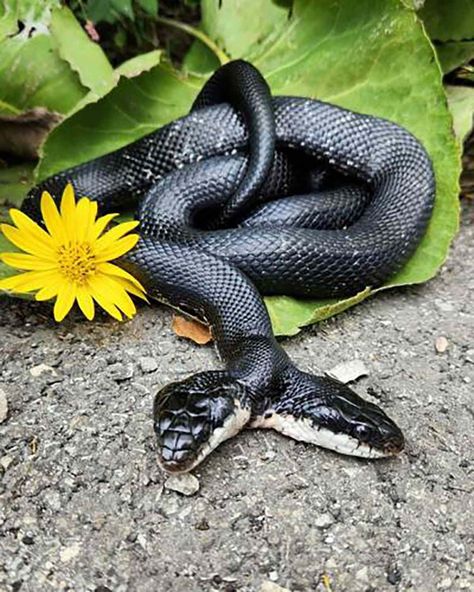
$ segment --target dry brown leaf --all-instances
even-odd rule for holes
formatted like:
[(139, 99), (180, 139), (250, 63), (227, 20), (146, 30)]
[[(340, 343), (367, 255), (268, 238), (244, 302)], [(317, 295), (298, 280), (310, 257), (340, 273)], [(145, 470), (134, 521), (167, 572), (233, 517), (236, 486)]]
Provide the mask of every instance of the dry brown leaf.
[(176, 335), (189, 339), (198, 344), (203, 345), (209, 343), (212, 339), (212, 335), (209, 327), (195, 320), (185, 318), (185, 317), (174, 315), (172, 323), (172, 328)]
[(63, 118), (59, 113), (51, 112), (46, 109), (42, 108), (35, 108), (15, 116), (0, 115), (0, 152), (2, 152), (28, 159), (34, 159), (38, 158), (38, 150), (44, 140), (49, 133)]

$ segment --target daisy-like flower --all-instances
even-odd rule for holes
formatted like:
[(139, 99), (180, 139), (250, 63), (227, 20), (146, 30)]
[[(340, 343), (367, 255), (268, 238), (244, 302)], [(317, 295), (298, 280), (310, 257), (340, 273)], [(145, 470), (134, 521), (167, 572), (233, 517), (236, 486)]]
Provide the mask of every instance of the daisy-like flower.
[(108, 214), (97, 218), (97, 203), (84, 197), (76, 203), (72, 185), (68, 184), (63, 193), (59, 210), (50, 194), (44, 191), (41, 198), (41, 209), (46, 231), (18, 209), (10, 209), (10, 215), (15, 226), (1, 223), (0, 228), (7, 239), (24, 253), (0, 253), (3, 263), (26, 272), (0, 280), (0, 289), (20, 293), (36, 292), (35, 299), (41, 301), (55, 298), (54, 317), (57, 322), (63, 320), (76, 301), (87, 319), (92, 320), (95, 312), (95, 302), (114, 318), (122, 320), (124, 315), (130, 319), (137, 311), (129, 293), (146, 300), (144, 288), (132, 275), (110, 261), (123, 255), (135, 246), (139, 238), (139, 234), (127, 234), (140, 223), (133, 221), (119, 224), (104, 233), (108, 225), (117, 214)]

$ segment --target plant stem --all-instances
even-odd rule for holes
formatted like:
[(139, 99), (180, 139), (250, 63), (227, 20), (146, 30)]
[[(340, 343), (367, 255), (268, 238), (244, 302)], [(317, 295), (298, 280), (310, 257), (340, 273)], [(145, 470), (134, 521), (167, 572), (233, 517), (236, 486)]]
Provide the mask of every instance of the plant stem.
[(160, 16), (155, 20), (159, 23), (177, 28), (193, 36), (198, 39), (208, 47), (217, 57), (221, 65), (227, 63), (230, 59), (205, 33), (194, 27), (175, 20)]

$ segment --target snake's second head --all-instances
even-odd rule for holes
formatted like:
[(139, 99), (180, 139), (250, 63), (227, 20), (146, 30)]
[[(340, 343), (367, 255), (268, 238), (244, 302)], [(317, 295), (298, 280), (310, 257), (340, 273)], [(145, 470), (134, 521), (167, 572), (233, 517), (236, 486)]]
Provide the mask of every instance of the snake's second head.
[(404, 438), (400, 429), (386, 413), (376, 405), (363, 399), (344, 384), (329, 378), (306, 375), (309, 388), (305, 388), (289, 403), (284, 401), (268, 414), (264, 427), (272, 427), (298, 440), (306, 441), (343, 454), (373, 459), (394, 456), (404, 448)]
[(250, 419), (250, 405), (246, 404), (245, 390), (242, 384), (231, 378), (225, 372), (204, 372), (192, 376), (182, 381), (169, 384), (156, 395), (154, 406), (154, 429), (157, 436), (159, 453), (159, 462), (166, 471), (178, 473), (189, 471), (197, 465), (222, 442), (236, 434)]

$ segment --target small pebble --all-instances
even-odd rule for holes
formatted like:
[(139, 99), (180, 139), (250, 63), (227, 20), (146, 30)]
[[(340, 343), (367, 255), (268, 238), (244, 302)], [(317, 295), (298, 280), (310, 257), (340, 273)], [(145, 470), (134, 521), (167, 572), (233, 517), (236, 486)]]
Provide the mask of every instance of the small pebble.
[(362, 360), (355, 359), (348, 362), (344, 362), (337, 365), (325, 372), (326, 375), (335, 379), (345, 384), (356, 380), (362, 376), (368, 375), (368, 370)]
[(6, 455), (0, 458), (0, 465), (3, 469), (5, 472), (8, 468), (12, 463), (14, 459), (10, 456), (8, 455)]
[(142, 371), (145, 373), (149, 373), (153, 372), (158, 369), (158, 364), (155, 358), (149, 356), (145, 356), (139, 358), (138, 362)]
[(58, 376), (55, 370), (50, 366), (45, 364), (40, 364), (30, 368), (29, 372), (32, 376), (36, 378), (47, 372), (54, 376)]
[(109, 366), (109, 374), (111, 378), (117, 382), (120, 382), (128, 380), (133, 377), (134, 371), (133, 365), (130, 363), (126, 364), (120, 363), (114, 363)]
[(173, 475), (168, 478), (164, 484), (165, 488), (182, 494), (186, 496), (192, 496), (199, 491), (199, 481), (194, 475), (187, 473), (183, 474)]
[(438, 336), (435, 341), (435, 348), (438, 353), (444, 353), (447, 349), (449, 345), (449, 343), (446, 337), (442, 336)]
[(325, 529), (332, 525), (334, 523), (334, 519), (332, 515), (328, 513), (323, 513), (315, 519), (314, 524), (317, 528), (321, 529)]
[(440, 311), (445, 312), (451, 312), (455, 309), (453, 304), (439, 299), (435, 299), (434, 302), (435, 305)]

